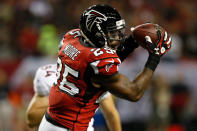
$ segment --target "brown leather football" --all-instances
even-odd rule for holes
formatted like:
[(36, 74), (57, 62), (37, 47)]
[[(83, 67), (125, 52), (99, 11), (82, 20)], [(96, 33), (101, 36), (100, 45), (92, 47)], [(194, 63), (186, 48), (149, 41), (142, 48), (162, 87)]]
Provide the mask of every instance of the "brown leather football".
[(161, 36), (163, 36), (165, 31), (166, 30), (157, 24), (151, 23), (144, 23), (146, 24), (142, 24), (135, 27), (132, 29), (131, 27), (131, 30), (133, 34), (134, 39), (138, 42), (138, 44), (144, 48), (146, 48), (146, 41), (145, 37), (149, 36), (151, 39), (152, 43), (156, 43), (157, 42), (159, 38), (158, 37), (157, 31), (160, 31), (161, 32)]

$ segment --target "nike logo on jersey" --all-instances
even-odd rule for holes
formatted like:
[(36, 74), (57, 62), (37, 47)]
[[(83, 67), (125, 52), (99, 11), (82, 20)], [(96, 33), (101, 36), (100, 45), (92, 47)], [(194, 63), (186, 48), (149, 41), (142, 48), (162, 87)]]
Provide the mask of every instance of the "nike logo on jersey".
[(105, 66), (105, 70), (108, 72), (110, 71), (108, 70), (112, 67), (113, 67), (114, 64), (109, 64)]

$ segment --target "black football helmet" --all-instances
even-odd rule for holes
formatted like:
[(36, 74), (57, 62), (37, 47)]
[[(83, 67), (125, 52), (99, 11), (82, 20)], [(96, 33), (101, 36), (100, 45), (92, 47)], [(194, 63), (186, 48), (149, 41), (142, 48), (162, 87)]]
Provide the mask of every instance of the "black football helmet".
[(117, 33), (118, 32), (119, 39), (117, 40), (121, 41), (124, 39), (124, 35), (123, 31), (125, 27), (125, 23), (124, 19), (121, 19), (121, 17), (117, 10), (107, 5), (94, 5), (85, 10), (80, 19), (80, 28), (82, 36), (89, 42), (92, 46), (102, 48), (100, 47), (108, 46), (107, 42), (110, 40), (112, 41), (117, 39), (114, 38), (113, 35), (108, 36), (109, 31), (112, 34), (114, 31), (115, 33), (114, 37)]

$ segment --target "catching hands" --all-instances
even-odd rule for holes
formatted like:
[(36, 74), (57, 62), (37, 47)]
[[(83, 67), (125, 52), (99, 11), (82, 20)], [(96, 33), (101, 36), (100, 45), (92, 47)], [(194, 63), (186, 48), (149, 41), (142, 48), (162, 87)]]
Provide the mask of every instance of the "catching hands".
[(166, 31), (165, 31), (163, 35), (160, 34), (163, 34), (159, 31), (157, 32), (158, 34), (158, 38), (159, 38), (157, 43), (152, 43), (152, 41), (150, 37), (148, 36), (145, 37), (147, 44), (147, 49), (149, 53), (149, 56), (147, 61), (145, 65), (145, 67), (146, 67), (152, 70), (152, 71), (156, 71), (155, 70), (160, 61), (160, 57), (168, 51), (171, 47), (172, 42), (171, 41), (171, 37), (169, 37)]
[(166, 30), (162, 36), (162, 34), (159, 30), (157, 33), (158, 37), (159, 38), (157, 43), (152, 43), (152, 41), (150, 37), (149, 36), (145, 36), (145, 37), (147, 44), (147, 49), (150, 55), (151, 54), (155, 54), (161, 56), (167, 52), (171, 47), (172, 42), (171, 41), (171, 37), (167, 34)]

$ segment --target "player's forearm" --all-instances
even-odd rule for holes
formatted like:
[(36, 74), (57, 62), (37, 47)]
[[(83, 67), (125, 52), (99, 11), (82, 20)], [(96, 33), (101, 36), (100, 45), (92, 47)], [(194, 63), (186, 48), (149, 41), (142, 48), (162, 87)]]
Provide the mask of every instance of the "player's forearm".
[(27, 112), (27, 124), (30, 126), (28, 127), (32, 127), (39, 126), (40, 122), (41, 122), (42, 118), (44, 115), (47, 109), (48, 105), (46, 106), (45, 106), (35, 109), (31, 111)]
[(49, 101), (48, 100), (48, 96), (41, 96), (37, 94), (35, 94), (32, 99), (27, 109), (26, 114), (26, 120), (27, 124), (31, 127), (38, 126), (42, 119), (42, 118), (46, 111), (47, 110)]
[(157, 67), (160, 61), (160, 56), (155, 54), (149, 54), (149, 56), (144, 68), (136, 77), (133, 82), (135, 86), (133, 87), (135, 88), (131, 88), (132, 90), (132, 92), (134, 92), (136, 96), (135, 99), (135, 101), (139, 100), (143, 95), (148, 86), (150, 81), (151, 81), (153, 74), (153, 73)]
[(104, 114), (105, 119), (107, 124), (110, 131), (122, 131), (122, 129), (119, 115), (116, 109), (114, 112), (113, 110), (113, 114), (107, 113), (109, 114)]
[(138, 101), (143, 95), (149, 84), (151, 80), (153, 75), (153, 71), (150, 69), (145, 67), (142, 71), (142, 72), (139, 73), (133, 81), (133, 84), (136, 85), (130, 88), (132, 91), (131, 91), (134, 95), (136, 97), (133, 97), (133, 101)]

